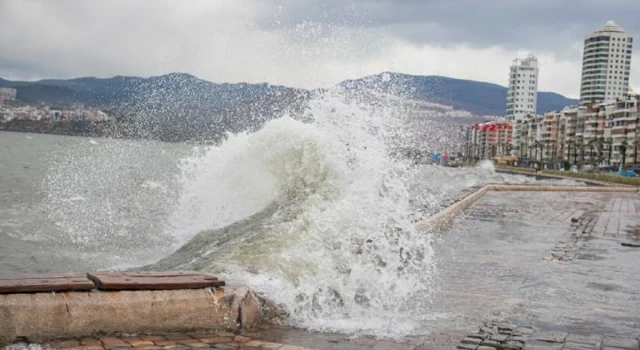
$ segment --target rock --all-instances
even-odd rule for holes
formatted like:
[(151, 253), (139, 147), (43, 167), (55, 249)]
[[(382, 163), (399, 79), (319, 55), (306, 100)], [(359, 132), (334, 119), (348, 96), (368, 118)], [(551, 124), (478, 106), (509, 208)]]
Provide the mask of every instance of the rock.
[(490, 339), (499, 342), (504, 342), (508, 339), (508, 335), (500, 334), (495, 334), (491, 336)]
[(469, 344), (458, 344), (456, 348), (462, 350), (476, 350), (478, 346), (477, 345)]
[(518, 342), (516, 342), (508, 341), (500, 346), (501, 349), (506, 350), (520, 350), (523, 348), (523, 344)]
[(508, 340), (524, 343), (526, 339), (524, 338), (526, 337), (520, 336), (513, 336)]
[(496, 331), (493, 327), (483, 326), (484, 327), (480, 327), (480, 332), (483, 333), (493, 334), (497, 332)]
[(478, 350), (496, 350), (496, 348), (495, 347), (485, 346), (481, 346), (476, 349)]
[(250, 341), (251, 341), (252, 338), (245, 336), (237, 335), (233, 338), (233, 342), (234, 341), (238, 343), (246, 343)]
[(472, 333), (470, 333), (467, 337), (471, 338), (475, 338), (483, 340), (487, 338), (491, 334), (486, 333), (476, 332)]
[(471, 344), (478, 345), (480, 344), (482, 340), (480, 339), (468, 337), (468, 338), (463, 339), (461, 342), (463, 344)]
[(496, 341), (492, 340), (486, 340), (480, 343), (482, 344), (480, 345), (485, 346), (497, 348), (500, 346), (500, 343)]

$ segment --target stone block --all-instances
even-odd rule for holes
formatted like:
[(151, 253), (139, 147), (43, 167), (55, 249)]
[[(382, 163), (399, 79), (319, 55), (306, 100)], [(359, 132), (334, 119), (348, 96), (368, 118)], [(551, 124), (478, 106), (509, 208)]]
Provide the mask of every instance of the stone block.
[(499, 347), (501, 343), (493, 340), (488, 339), (481, 342), (482, 347), (483, 346), (486, 346), (498, 348)]
[(122, 346), (123, 347), (128, 347), (131, 345), (119, 338), (115, 337), (104, 337), (99, 339), (102, 342), (105, 349), (109, 349)]
[(224, 350), (232, 350), (236, 349), (236, 346), (231, 345), (227, 344), (217, 344), (213, 346), (213, 349)]
[(535, 335), (534, 335), (533, 339), (544, 342), (551, 343), (563, 343), (566, 338), (568, 334), (567, 333), (557, 332), (542, 332)]
[(523, 344), (519, 342), (509, 341), (506, 342), (501, 345), (500, 344), (500, 348), (504, 350), (520, 350), (523, 348)]
[(244, 346), (257, 347), (259, 347), (266, 343), (267, 342), (255, 340), (253, 340), (244, 344)]
[(565, 342), (563, 348), (561, 349), (572, 350), (597, 350), (600, 348), (593, 344), (579, 343), (569, 342)]
[(76, 347), (80, 345), (80, 342), (76, 340), (65, 340), (63, 341), (59, 341), (51, 343), (50, 346), (54, 349), (60, 349), (71, 348)]
[(216, 291), (205, 289), (191, 290), (162, 290), (99, 292), (38, 293), (28, 294), (0, 294), (0, 315), (6, 315), (0, 319), (0, 344), (12, 342), (20, 338), (27, 338), (31, 341), (40, 342), (58, 338), (73, 338), (87, 336), (94, 334), (112, 334), (122, 332), (138, 334), (160, 333), (170, 331), (180, 332), (195, 329), (236, 329), (239, 309), (234, 309), (224, 300), (224, 296)]
[(480, 339), (483, 340), (489, 337), (489, 334), (487, 333), (475, 332), (467, 335), (467, 337), (472, 338)]
[(638, 340), (629, 338), (614, 338), (606, 337), (602, 340), (605, 347), (610, 347), (622, 349), (629, 349), (638, 350), (640, 347)]
[(602, 337), (598, 335), (584, 335), (572, 334), (568, 334), (565, 340), (567, 342), (585, 344), (594, 345), (594, 346), (598, 344), (602, 339)]
[(166, 340), (163, 336), (153, 335), (146, 335), (144, 336), (140, 336), (140, 339), (151, 341), (153, 342), (158, 341)]
[(152, 342), (147, 340), (137, 339), (125, 339), (125, 341), (135, 348), (137, 348), (145, 346), (153, 346), (156, 345)]
[(252, 340), (252, 338), (246, 336), (236, 335), (233, 339), (234, 342), (240, 343), (244, 343), (248, 342)]
[(459, 344), (455, 347), (458, 349), (463, 350), (476, 350), (478, 347), (478, 345), (470, 344)]
[(100, 340), (93, 338), (85, 338), (80, 340), (80, 345), (85, 346), (98, 346), (102, 347), (102, 342), (101, 344)]
[(480, 344), (482, 340), (481, 339), (468, 337), (468, 338), (463, 339), (461, 342), (463, 344), (469, 344), (478, 345)]
[(496, 348), (495, 347), (487, 346), (480, 346), (476, 349), (479, 350), (496, 350)]
[(216, 344), (229, 343), (233, 342), (233, 339), (230, 337), (211, 337), (207, 338), (204, 338), (198, 339), (202, 342), (210, 344)]
[(500, 334), (494, 334), (492, 335), (491, 335), (490, 339), (499, 342), (505, 342), (508, 338), (509, 337), (508, 335)]

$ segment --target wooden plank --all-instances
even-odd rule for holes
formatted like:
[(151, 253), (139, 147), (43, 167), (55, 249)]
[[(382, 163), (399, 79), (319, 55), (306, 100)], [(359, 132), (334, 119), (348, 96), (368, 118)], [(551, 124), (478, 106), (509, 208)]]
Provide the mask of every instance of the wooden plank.
[(84, 276), (79, 274), (35, 274), (33, 275), (16, 275), (0, 277), (0, 293), (4, 294), (9, 293), (24, 293), (47, 292), (72, 291), (88, 291), (94, 289), (95, 285), (88, 279)]
[(94, 282), (98, 289), (103, 290), (162, 290), (185, 289), (194, 289), (214, 287), (221, 287), (225, 285), (225, 281), (221, 281), (216, 277), (211, 275), (198, 272), (178, 272), (170, 271), (168, 272), (110, 272), (90, 273), (86, 276)]

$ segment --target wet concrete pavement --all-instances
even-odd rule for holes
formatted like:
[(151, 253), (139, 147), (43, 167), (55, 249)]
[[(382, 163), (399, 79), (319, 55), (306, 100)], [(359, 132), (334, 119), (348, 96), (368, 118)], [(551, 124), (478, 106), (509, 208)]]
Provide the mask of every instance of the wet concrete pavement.
[(437, 286), (429, 308), (414, 311), (425, 316), (416, 336), (392, 341), (273, 327), (245, 333), (254, 340), (250, 345), (237, 342), (224, 344), (229, 347), (252, 348), (377, 349), (459, 349), (478, 350), (509, 349), (559, 349), (592, 350), (639, 349), (637, 338), (640, 334), (640, 248), (626, 247), (620, 243), (631, 242), (640, 243), (640, 195), (631, 193), (495, 192), (489, 192), (464, 212), (446, 232), (438, 233), (434, 245), (437, 267), (434, 282)]

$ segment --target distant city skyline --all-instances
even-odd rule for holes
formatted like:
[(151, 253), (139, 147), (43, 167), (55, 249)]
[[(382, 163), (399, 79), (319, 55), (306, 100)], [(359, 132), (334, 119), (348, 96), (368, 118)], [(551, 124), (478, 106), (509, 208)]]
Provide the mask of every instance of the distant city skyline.
[[(635, 17), (640, 11), (640, 2), (633, 0), (558, 2), (554, 0), (525, 1), (495, 0), (481, 2), (472, 0), (431, 1), (353, 0), (263, 1), (235, 0), (178, 2), (169, 0), (149, 1), (42, 1), (0, 0), (0, 78), (16, 80), (124, 75), (148, 76), (176, 72), (187, 72), (214, 82), (263, 82), (308, 88), (330, 86), (340, 81), (388, 71), (420, 75), (438, 75), (489, 82), (508, 87), (508, 68), (514, 58), (525, 58), (530, 51), (538, 57), (540, 68), (538, 91), (554, 91), (573, 98), (579, 98), (584, 37), (609, 20), (614, 20), (632, 36), (640, 32), (640, 24)], [(629, 85), (640, 93), (640, 55), (633, 55)]]

